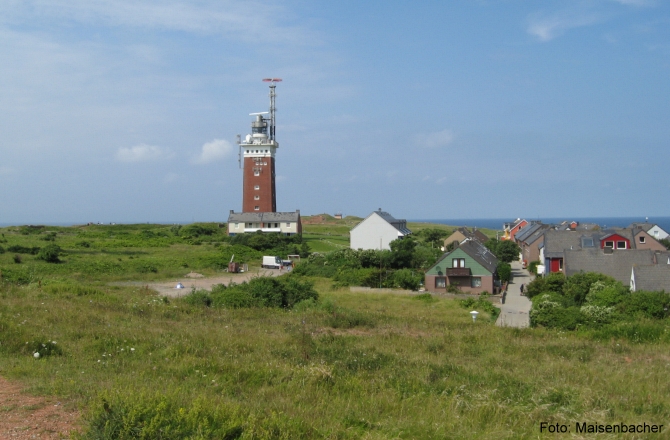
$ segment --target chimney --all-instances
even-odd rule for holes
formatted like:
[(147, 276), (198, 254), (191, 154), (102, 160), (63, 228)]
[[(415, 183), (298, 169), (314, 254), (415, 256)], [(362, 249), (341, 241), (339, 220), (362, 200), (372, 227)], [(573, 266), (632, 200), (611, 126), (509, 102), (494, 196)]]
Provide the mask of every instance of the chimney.
[(234, 214), (234, 210), (231, 209), (230, 212), (230, 214)]

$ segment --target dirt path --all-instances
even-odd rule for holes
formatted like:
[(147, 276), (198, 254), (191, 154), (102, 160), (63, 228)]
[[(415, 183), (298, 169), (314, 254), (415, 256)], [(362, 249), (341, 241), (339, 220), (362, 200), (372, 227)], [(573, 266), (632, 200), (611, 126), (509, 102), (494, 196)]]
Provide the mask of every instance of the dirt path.
[[(233, 282), (238, 284), (257, 276), (278, 276), (287, 272), (276, 269), (262, 269), (240, 274), (229, 274), (221, 276), (203, 278), (185, 276), (168, 282), (142, 283), (162, 295), (173, 297), (179, 297), (189, 294), (193, 288), (211, 290), (212, 286), (219, 284), (228, 285)], [(185, 288), (176, 290), (175, 286), (180, 282)]]
[(69, 438), (70, 433), (77, 429), (80, 416), (77, 412), (66, 409), (56, 398), (39, 397), (23, 394), (21, 386), (0, 377), (0, 439), (58, 439)]

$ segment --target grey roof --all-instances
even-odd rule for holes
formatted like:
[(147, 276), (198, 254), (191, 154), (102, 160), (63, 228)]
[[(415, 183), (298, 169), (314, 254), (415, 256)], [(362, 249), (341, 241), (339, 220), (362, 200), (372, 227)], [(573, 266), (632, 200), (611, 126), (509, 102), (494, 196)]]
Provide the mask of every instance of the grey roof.
[(637, 228), (642, 229), (646, 232), (648, 232), (651, 228), (655, 226), (655, 224), (646, 222), (642, 222), (644, 223), (632, 223), (627, 227), (630, 228)]
[(522, 228), (520, 231), (516, 233), (514, 238), (518, 242), (523, 242), (528, 237), (544, 226), (546, 226), (540, 223), (535, 223)]
[(485, 246), (475, 239), (467, 239), (455, 249), (442, 255), (435, 264), (436, 265), (458, 249), (463, 251), (492, 274), (496, 272), (498, 263), (498, 260), (492, 252)]
[(635, 290), (656, 291), (663, 290), (670, 293), (670, 264), (658, 264), (656, 265), (645, 265), (633, 266), (632, 270), (634, 275), (635, 283)]
[(545, 232), (544, 247), (544, 254), (546, 258), (559, 258), (563, 256), (563, 252), (567, 249), (579, 249), (581, 246), (581, 237), (585, 235), (582, 232), (562, 230), (548, 230)]
[(550, 226), (548, 225), (543, 225), (546, 227), (540, 229), (536, 231), (525, 240), (526, 244), (530, 245), (534, 243), (539, 239), (543, 237), (546, 231)]
[(292, 212), (249, 212), (235, 213), (231, 211), (229, 215), (228, 222), (251, 223), (290, 222), (296, 222), (300, 221), (300, 211)]
[(605, 253), (602, 249), (596, 248), (591, 248), (587, 249), (564, 250), (564, 272), (566, 276), (571, 276), (577, 273), (584, 272), (592, 272), (601, 273), (612, 277), (628, 286), (630, 282), (631, 268), (635, 265), (648, 265), (653, 264), (653, 252), (649, 250), (632, 249), (628, 250), (615, 251), (611, 253)]
[(406, 227), (406, 219), (397, 219), (395, 218), (387, 212), (379, 210), (374, 212), (369, 215), (376, 214), (386, 221), (394, 227), (400, 232), (404, 235), (408, 235), (413, 232)]

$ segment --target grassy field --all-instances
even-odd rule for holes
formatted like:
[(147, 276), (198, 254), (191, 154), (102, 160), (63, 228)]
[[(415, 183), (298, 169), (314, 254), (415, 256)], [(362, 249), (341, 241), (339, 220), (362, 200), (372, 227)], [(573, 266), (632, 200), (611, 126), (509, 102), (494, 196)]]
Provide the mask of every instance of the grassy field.
[[(540, 434), (540, 422), (567, 424), (575, 438), (589, 438), (575, 433), (575, 422), (664, 424), (670, 414), (670, 331), (653, 342), (635, 343), (628, 339), (598, 340), (588, 334), (544, 330), (497, 328), (483, 311), (475, 324), (457, 301), (423, 295), (365, 294), (333, 289), (331, 280), (313, 279), (320, 296), (319, 302), (302, 303), (295, 310), (210, 308), (188, 304), (186, 300), (160, 297), (148, 288), (108, 284), (119, 279), (149, 280), (191, 270), (216, 273), (208, 261), (220, 257), (221, 245), (213, 235), (195, 245), (168, 233), (170, 227), (147, 227), (155, 234), (141, 233), (144, 225), (118, 229), (112, 238), (101, 226), (57, 229), (55, 242), (65, 249), (64, 263), (51, 264), (35, 260), (35, 255), (22, 254), (23, 263), (14, 263), (12, 251), (0, 255), (3, 280), (0, 284), (0, 375), (24, 383), (32, 393), (55, 396), (82, 411), (85, 418), (83, 438), (251, 438), (404, 439), (481, 438), (485, 439), (556, 438), (555, 434)], [(6, 228), (0, 246), (44, 246), (47, 233), (24, 234), (17, 228)], [(18, 267), (33, 278), (19, 284), (6, 277)], [(138, 260), (156, 265), (157, 271), (138, 271)], [(86, 238), (90, 247), (75, 246)]]

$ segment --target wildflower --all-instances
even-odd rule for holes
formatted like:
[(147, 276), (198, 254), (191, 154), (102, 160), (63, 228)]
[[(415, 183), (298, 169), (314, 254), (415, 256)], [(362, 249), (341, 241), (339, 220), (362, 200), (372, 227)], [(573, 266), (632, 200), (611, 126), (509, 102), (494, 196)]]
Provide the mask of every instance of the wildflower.
[(129, 349), (133, 352), (136, 350), (133, 348)]

